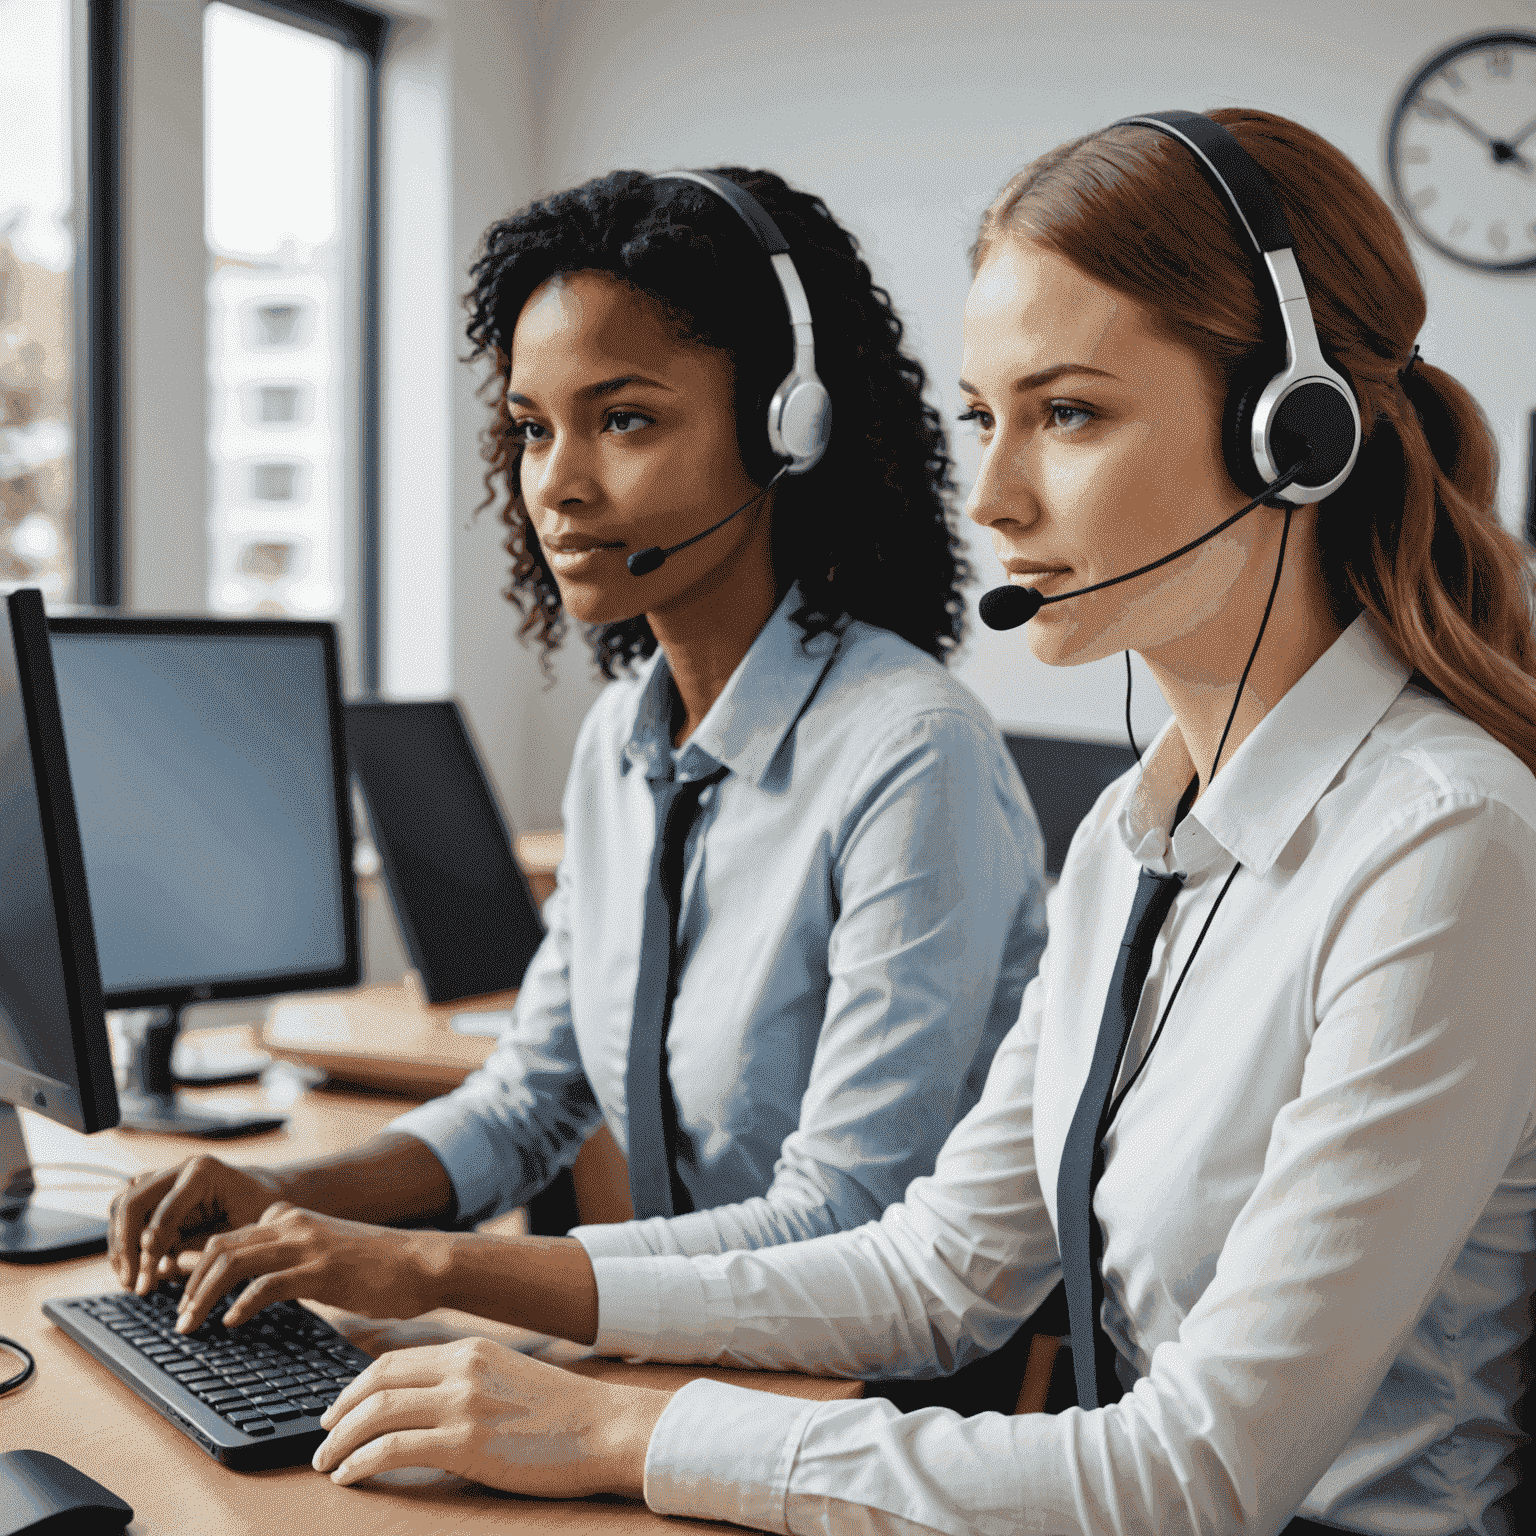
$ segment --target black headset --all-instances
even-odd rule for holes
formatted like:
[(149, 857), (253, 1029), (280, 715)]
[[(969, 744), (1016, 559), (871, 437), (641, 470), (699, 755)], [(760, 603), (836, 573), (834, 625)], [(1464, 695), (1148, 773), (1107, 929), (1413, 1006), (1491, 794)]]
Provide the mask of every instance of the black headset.
[(768, 407), (767, 437), (774, 454), (785, 461), (784, 472), (794, 476), (807, 472), (820, 460), (829, 442), (831, 426), (831, 398), (816, 373), (812, 316), (804, 289), (789, 252), (789, 244), (775, 222), (755, 197), (730, 179), (711, 172), (677, 169), (658, 174), (653, 181), (683, 180), (703, 186), (725, 202), (748, 227), (768, 257), (783, 294), (794, 339), (794, 356), (791, 371), (776, 388)]
[(1285, 339), (1285, 363), (1277, 371), (1272, 348), (1266, 345), (1235, 377), (1223, 417), (1223, 448), (1232, 481), (1251, 495), (1262, 492), (1292, 466), (1302, 461), (1302, 475), (1288, 486), (1275, 489), (1270, 501), (1302, 505), (1321, 500), (1343, 485), (1355, 463), (1361, 443), (1359, 408), (1351, 385), (1324, 358), (1294, 252), (1294, 240), (1279, 201), (1262, 170), (1228, 129), (1203, 114), (1179, 110), (1144, 114), (1120, 120), (1112, 126), (1144, 125), (1186, 146), (1253, 249), (1256, 269), (1266, 272)]

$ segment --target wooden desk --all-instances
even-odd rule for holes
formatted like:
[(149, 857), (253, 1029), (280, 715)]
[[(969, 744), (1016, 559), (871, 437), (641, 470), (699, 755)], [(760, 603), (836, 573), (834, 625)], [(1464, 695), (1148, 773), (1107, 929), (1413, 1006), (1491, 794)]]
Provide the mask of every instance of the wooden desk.
[[(44, 1299), (118, 1289), (105, 1256), (38, 1266), (0, 1265), (0, 1330), (20, 1339), (35, 1354), (38, 1372), (25, 1386), (0, 1399), (0, 1449), (29, 1447), (57, 1454), (117, 1493), (137, 1511), (131, 1536), (300, 1536), (306, 1533), (451, 1533), (480, 1531), (601, 1536), (680, 1529), (635, 1503), (618, 1500), (543, 1501), (502, 1494), (430, 1469), (403, 1469), (354, 1488), (339, 1488), (307, 1467), (234, 1474), (212, 1460), (41, 1315)], [(284, 1130), (220, 1144), (116, 1131), (83, 1138), (23, 1110), (33, 1161), (107, 1164), (129, 1173), (211, 1150), (241, 1163), (269, 1164), (353, 1146), (381, 1128), (410, 1101), (389, 1097), (312, 1090), (283, 1105), (291, 1118)], [(317, 1305), (318, 1310), (372, 1354), (480, 1333), (586, 1374), (670, 1389), (701, 1376), (819, 1400), (858, 1396), (859, 1383), (745, 1371), (623, 1365), (575, 1346), (444, 1309), (407, 1321), (373, 1320)], [(104, 1212), (113, 1188), (87, 1192), (88, 1178), (39, 1170), (43, 1202)], [(249, 1105), (265, 1098), (257, 1089), (204, 1090), (189, 1097)], [(690, 1521), (682, 1530), (730, 1531), (738, 1528)], [(285, 1098), (281, 1083), (264, 1100)]]

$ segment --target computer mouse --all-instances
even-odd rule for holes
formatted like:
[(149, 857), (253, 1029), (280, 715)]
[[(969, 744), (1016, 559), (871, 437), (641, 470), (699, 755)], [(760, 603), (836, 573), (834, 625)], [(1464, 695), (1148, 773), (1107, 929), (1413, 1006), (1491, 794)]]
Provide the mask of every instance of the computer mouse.
[(134, 1517), (132, 1508), (89, 1476), (49, 1453), (26, 1448), (0, 1453), (0, 1536), (117, 1536)]

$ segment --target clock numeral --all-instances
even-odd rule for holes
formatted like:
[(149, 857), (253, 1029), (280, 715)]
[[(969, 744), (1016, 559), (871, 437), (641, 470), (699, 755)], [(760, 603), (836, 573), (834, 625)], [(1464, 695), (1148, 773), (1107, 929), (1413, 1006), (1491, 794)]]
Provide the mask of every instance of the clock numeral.
[(1487, 243), (1501, 256), (1509, 247), (1510, 239), (1507, 227), (1503, 220), (1497, 220), (1490, 225), (1487, 232)]
[(1416, 209), (1422, 212), (1433, 204), (1438, 199), (1438, 189), (1432, 186), (1420, 189), (1411, 195), (1410, 201)]
[(1467, 90), (1466, 83), (1454, 65), (1446, 65), (1438, 74), (1437, 78), (1442, 79), (1455, 91), (1460, 92)]
[(1469, 233), (1471, 226), (1470, 221), (1464, 217), (1458, 217), (1452, 224), (1447, 233), (1447, 240), (1454, 241)]
[(1486, 72), (1489, 76), (1508, 78), (1512, 75), (1513, 59), (1512, 51), (1508, 48), (1497, 48), (1485, 55), (1484, 60)]
[(1400, 159), (1403, 164), (1409, 164), (1420, 165), (1429, 163), (1431, 159), (1431, 152), (1427, 146), (1419, 145), (1409, 145), (1402, 148), (1400, 152)]

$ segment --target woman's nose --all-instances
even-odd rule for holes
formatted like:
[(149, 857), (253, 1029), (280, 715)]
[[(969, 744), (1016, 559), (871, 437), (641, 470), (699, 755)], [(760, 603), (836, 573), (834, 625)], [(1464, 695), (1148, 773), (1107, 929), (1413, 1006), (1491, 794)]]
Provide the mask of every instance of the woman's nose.
[(1033, 521), (1036, 514), (1033, 495), (1024, 466), (1018, 462), (1018, 453), (1003, 453), (1001, 439), (996, 439), (984, 449), (981, 464), (966, 503), (966, 514), (978, 525), (989, 528), (1003, 522), (1027, 524)]
[(596, 489), (590, 453), (577, 434), (559, 433), (535, 455), (525, 453), (521, 476), (525, 498), (551, 510), (564, 506), (583, 504), (592, 500)]

